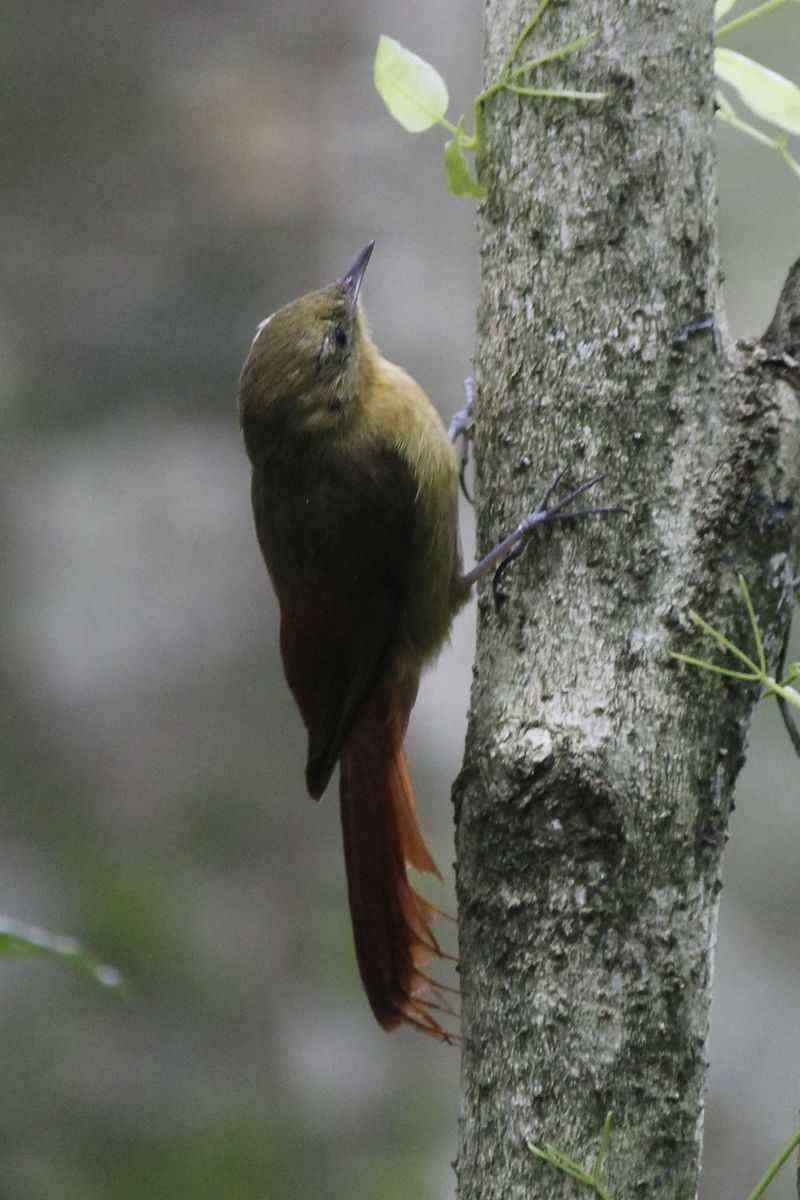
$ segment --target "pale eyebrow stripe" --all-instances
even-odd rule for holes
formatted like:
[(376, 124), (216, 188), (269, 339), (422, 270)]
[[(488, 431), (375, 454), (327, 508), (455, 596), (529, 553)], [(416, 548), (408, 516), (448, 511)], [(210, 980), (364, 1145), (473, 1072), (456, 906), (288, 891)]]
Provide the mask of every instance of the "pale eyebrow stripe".
[(258, 324), (251, 346), (254, 345), (260, 334), (275, 314), (271, 314)]

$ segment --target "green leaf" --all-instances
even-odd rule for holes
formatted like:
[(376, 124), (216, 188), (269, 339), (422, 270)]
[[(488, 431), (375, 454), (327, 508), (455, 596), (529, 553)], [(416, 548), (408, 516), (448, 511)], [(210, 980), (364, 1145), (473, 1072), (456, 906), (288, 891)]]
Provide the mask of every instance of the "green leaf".
[(715, 4), (714, 17), (715, 22), (719, 21), (735, 4), (737, 0), (717, 0), (716, 4)]
[(60, 960), (86, 974), (105, 987), (123, 988), (123, 978), (116, 969), (99, 963), (75, 940), (66, 936), (53, 934), (38, 928), (18, 922), (0, 915), (0, 957), (12, 958), (45, 957)]
[(470, 177), (467, 163), (464, 157), (462, 145), (461, 127), (459, 126), (459, 133), (445, 144), (444, 160), (446, 181), (448, 189), (455, 195), (482, 198), (487, 194), (485, 188)]
[(785, 77), (740, 53), (719, 47), (715, 52), (715, 62), (717, 75), (735, 88), (745, 103), (760, 117), (775, 124), (791, 133), (800, 133), (800, 88)]
[(377, 45), (374, 63), (374, 78), (375, 86), (393, 117), (409, 132), (421, 132), (437, 123), (450, 125), (443, 121), (449, 102), (448, 91), (443, 79), (431, 65), (390, 37), (381, 34)]

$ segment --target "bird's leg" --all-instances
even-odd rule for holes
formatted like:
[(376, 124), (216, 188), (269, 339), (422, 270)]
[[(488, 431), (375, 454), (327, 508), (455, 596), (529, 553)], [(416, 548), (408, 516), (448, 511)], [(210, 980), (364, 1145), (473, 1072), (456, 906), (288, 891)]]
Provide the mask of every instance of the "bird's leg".
[(572, 501), (605, 478), (602, 474), (585, 481), (549, 509), (548, 505), (554, 491), (566, 472), (565, 468), (550, 483), (533, 511), (523, 518), (517, 527), (462, 577), (461, 583), (468, 588), (494, 568), (493, 589), (496, 595), (500, 577), (510, 563), (522, 554), (535, 529), (548, 521), (577, 519), (591, 515), (622, 511), (618, 506), (602, 505), (577, 508), (570, 508)]
[(473, 398), (474, 382), (472, 377), (468, 377), (464, 381), (465, 402), (463, 407), (456, 412), (451, 419), (447, 434), (458, 452), (460, 465), (459, 480), (462, 492), (469, 502), (473, 502), (465, 484), (465, 473), (469, 457), (469, 443), (472, 437), (473, 421)]

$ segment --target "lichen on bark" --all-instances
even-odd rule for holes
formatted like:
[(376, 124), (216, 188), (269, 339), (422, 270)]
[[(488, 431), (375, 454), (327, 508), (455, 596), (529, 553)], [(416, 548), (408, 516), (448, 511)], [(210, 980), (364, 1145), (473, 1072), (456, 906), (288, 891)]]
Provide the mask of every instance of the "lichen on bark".
[[(715, 223), (712, 5), (687, 0), (670, 6), (553, 0), (537, 33), (549, 47), (599, 29), (590, 47), (549, 67), (548, 83), (610, 93), (601, 107), (499, 94), (486, 106), (479, 171), (489, 191), (479, 218), (482, 260), (475, 409), (479, 541), (483, 552), (532, 507), (546, 482), (568, 464), (576, 480), (605, 471), (602, 500), (625, 505), (625, 513), (545, 529), (504, 576), (498, 600), (486, 586), (479, 597), (478, 644), (464, 766), (454, 789), (464, 1021), (463, 1107), (457, 1181), (461, 1200), (572, 1195), (574, 1186), (529, 1154), (525, 1140), (555, 1142), (575, 1157), (592, 1157), (607, 1110), (617, 1112), (607, 1170), (610, 1190), (624, 1196), (692, 1197), (697, 1185), (712, 961), (722, 853), (754, 693), (739, 685), (677, 668), (670, 650), (697, 651), (690, 606), (745, 643), (747, 626), (734, 578), (741, 570), (755, 598), (770, 654), (778, 652), (789, 617), (800, 526), (789, 501), (800, 484), (798, 376), (789, 365), (730, 342), (722, 309)], [(492, 80), (529, 11), (514, 0), (487, 0), (484, 76)], [(713, 315), (713, 328), (674, 337), (704, 313)]]

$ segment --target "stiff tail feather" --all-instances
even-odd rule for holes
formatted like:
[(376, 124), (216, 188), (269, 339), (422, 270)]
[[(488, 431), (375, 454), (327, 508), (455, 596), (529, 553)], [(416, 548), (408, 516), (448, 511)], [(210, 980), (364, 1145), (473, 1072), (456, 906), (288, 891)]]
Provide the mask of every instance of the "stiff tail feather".
[(458, 1039), (442, 1027), (435, 1013), (457, 1016), (445, 993), (454, 990), (437, 983), (421, 968), (431, 957), (445, 957), (430, 926), (438, 910), (418, 894), (407, 878), (406, 865), (441, 876), (419, 830), (414, 799), (402, 745), (409, 707), (379, 694), (368, 703), (342, 747), (340, 788), (341, 812), (349, 899), (359, 971), (373, 1012), (382, 1027), (388, 1030), (406, 1022), (446, 1042)]

